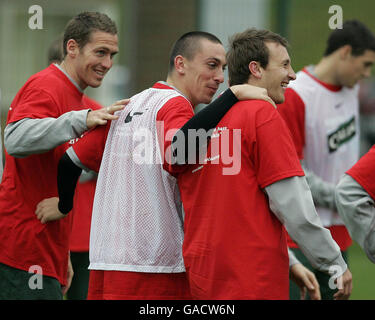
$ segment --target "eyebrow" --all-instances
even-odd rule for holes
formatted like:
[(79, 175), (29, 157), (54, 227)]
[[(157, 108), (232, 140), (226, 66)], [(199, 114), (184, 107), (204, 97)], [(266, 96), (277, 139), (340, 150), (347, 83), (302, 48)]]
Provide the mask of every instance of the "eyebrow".
[(286, 59), (282, 61), (282, 64), (289, 63), (290, 65), (291, 61), (290, 59)]
[(113, 56), (117, 54), (119, 52), (117, 51), (111, 51), (108, 47), (102, 46), (101, 47), (95, 48), (95, 51), (103, 50), (107, 52), (111, 52), (112, 57)]

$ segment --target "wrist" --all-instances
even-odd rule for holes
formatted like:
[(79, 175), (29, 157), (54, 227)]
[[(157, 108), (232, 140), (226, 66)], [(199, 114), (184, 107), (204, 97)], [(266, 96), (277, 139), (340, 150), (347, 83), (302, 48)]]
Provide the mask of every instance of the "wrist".
[(235, 85), (228, 88), (230, 89), (230, 90), (237, 99), (240, 100), (241, 94), (241, 88), (240, 90), (241, 85)]
[(58, 209), (59, 213), (60, 213), (65, 216), (66, 215), (68, 214), (71, 209), (72, 209), (70, 205), (64, 205), (64, 203), (60, 201), (58, 203)]
[(86, 125), (87, 129), (90, 129), (91, 123), (89, 122), (91, 122), (89, 118), (90, 118), (90, 114), (92, 110), (93, 109), (89, 109), (87, 110), (86, 119)]

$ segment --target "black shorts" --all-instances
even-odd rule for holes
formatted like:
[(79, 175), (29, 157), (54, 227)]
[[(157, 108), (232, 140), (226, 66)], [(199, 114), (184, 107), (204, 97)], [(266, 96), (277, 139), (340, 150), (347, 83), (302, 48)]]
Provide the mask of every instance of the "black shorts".
[(40, 274), (29, 273), (29, 272), (11, 267), (0, 263), (0, 300), (62, 300), (63, 298), (61, 284), (54, 278)]

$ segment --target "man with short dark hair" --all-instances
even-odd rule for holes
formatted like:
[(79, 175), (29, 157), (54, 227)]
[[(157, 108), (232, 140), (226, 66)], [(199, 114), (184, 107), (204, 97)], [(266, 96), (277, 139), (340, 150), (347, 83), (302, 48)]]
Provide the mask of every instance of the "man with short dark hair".
[[(331, 267), (338, 267), (337, 282), (341, 285), (336, 299), (347, 299), (351, 291), (351, 274), (328, 230), (322, 226), (318, 216), (288, 129), (275, 108), (267, 102), (255, 100), (237, 102), (220, 121), (212, 135), (205, 162), (192, 165), (177, 177), (185, 212), (183, 255), (192, 295), (196, 299), (289, 299), (289, 264), (285, 228), (296, 240), (315, 267), (328, 273)], [(278, 35), (266, 30), (249, 29), (232, 37), (227, 57), (230, 86), (245, 83), (266, 89), (270, 97), (277, 103), (283, 103), (285, 88), (295, 76), (286, 47), (287, 41)], [(227, 162), (228, 158), (232, 158), (232, 163)]]
[[(68, 300), (85, 300), (87, 297), (89, 278), (89, 236), (91, 220), (91, 216), (96, 183), (97, 173), (90, 171), (83, 171), (79, 179), (75, 193), (74, 206), (72, 210), (73, 219), (70, 240), (70, 258), (74, 274), (70, 287), (65, 296)], [(63, 61), (63, 39), (59, 36), (50, 46), (48, 52), (48, 64), (54, 63), (59, 64)], [(99, 103), (84, 94), (82, 98), (82, 104), (93, 110), (97, 110), (103, 108)]]
[[(351, 244), (351, 239), (342, 219), (338, 215), (334, 196), (335, 186), (343, 173), (357, 162), (359, 155), (359, 120), (358, 81), (370, 75), (372, 66), (375, 61), (375, 37), (363, 23), (354, 20), (344, 22), (343, 28), (334, 30), (329, 37), (324, 55), (317, 65), (309, 65), (297, 74), (297, 78), (285, 92), (285, 103), (279, 105), (278, 110), (286, 122), (291, 132), (298, 156), (302, 163), (311, 192), (319, 215), (324, 227), (330, 230), (333, 238), (338, 244), (345, 259), (347, 259), (347, 250)], [(313, 268), (292, 238), (288, 237), (288, 245), (294, 252), (298, 259), (314, 272), (319, 281), (323, 299), (332, 299), (336, 290), (329, 287), (329, 275), (320, 272)], [(299, 299), (299, 294), (296, 287), (291, 283), (291, 299)]]
[[(74, 17), (67, 25), (65, 35), (65, 57), (60, 65), (52, 64), (47, 68), (30, 77), (14, 98), (9, 109), (4, 137), (6, 152), (6, 161), (3, 180), (0, 187), (0, 299), (62, 299), (64, 293), (68, 290), (73, 273), (69, 257), (69, 239), (72, 217), (49, 225), (41, 224), (35, 214), (37, 204), (44, 198), (57, 195), (56, 177), (57, 173), (57, 161), (67, 148), (77, 140), (85, 131), (118, 118), (112, 113), (123, 108), (122, 103), (98, 110), (92, 111), (82, 101), (83, 91), (87, 86), (99, 87), (106, 73), (112, 67), (112, 57), (118, 51), (116, 26), (112, 20), (104, 14), (85, 12)], [(37, 270), (38, 274), (33, 276), (33, 270)]]

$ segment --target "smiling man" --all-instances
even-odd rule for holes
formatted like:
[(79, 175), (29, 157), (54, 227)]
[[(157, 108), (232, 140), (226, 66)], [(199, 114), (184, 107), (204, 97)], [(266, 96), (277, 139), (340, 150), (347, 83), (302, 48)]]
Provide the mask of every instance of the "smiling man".
[[(216, 36), (205, 32), (195, 31), (182, 35), (175, 43), (171, 51), (167, 80), (155, 83), (152, 88), (147, 89), (132, 97), (129, 106), (119, 114), (119, 120), (93, 130), (66, 152), (59, 164), (58, 182), (60, 199), (54, 198), (44, 200), (38, 205), (37, 216), (42, 222), (55, 223), (47, 221), (64, 218), (71, 209), (75, 185), (82, 168), (89, 168), (99, 172), (95, 197), (90, 236), (90, 267), (89, 299), (186, 299), (191, 297), (186, 277), (184, 263), (182, 258), (183, 218), (181, 202), (177, 186), (177, 175), (185, 168), (172, 166), (167, 151), (164, 159), (164, 151), (169, 148), (174, 132), (187, 122), (190, 118), (201, 119), (204, 124), (215, 122), (239, 99), (262, 98), (270, 101), (265, 90), (247, 85), (234, 86), (227, 90), (216, 100), (205, 108), (209, 115), (203, 111), (194, 116), (193, 109), (198, 103), (209, 103), (224, 78), (224, 69), (226, 64), (224, 47)], [(154, 154), (158, 161), (136, 162), (133, 156), (141, 156), (142, 152)], [(137, 146), (143, 142), (136, 135), (146, 131), (150, 134), (147, 151)]]
[[(334, 239), (340, 247), (345, 259), (347, 255), (347, 250), (351, 244), (351, 238), (344, 224), (337, 211), (335, 200), (335, 186), (343, 174), (357, 162), (359, 155), (359, 122), (358, 81), (370, 76), (372, 67), (375, 61), (375, 38), (371, 31), (362, 23), (354, 20), (344, 22), (342, 29), (333, 30), (328, 39), (326, 50), (322, 59), (315, 65), (308, 66), (298, 73), (296, 81), (292, 82), (285, 94), (286, 98), (285, 102), (277, 107), (291, 131), (298, 156), (302, 162), (310, 189), (320, 217), (324, 226), (329, 229)], [(320, 272), (311, 266), (294, 241), (289, 236), (288, 244), (301, 262), (314, 271), (319, 281), (322, 293), (322, 299), (332, 299), (335, 293), (333, 289), (329, 287), (329, 275)], [(291, 299), (299, 299), (299, 294), (296, 287), (291, 282)]]
[[(336, 296), (337, 299), (348, 298), (351, 291), (351, 274), (328, 230), (323, 228), (316, 213), (312, 199), (288, 129), (276, 109), (268, 102), (255, 100), (237, 102), (225, 115), (218, 124), (218, 134), (211, 139), (206, 163), (192, 165), (177, 177), (185, 212), (183, 255), (192, 295), (196, 299), (289, 299), (289, 266), (288, 255), (285, 228), (295, 238), (316, 268), (328, 273), (331, 267), (338, 266), (341, 271), (337, 276), (342, 280), (342, 286)], [(277, 103), (283, 103), (285, 87), (295, 76), (287, 50), (287, 42), (283, 37), (266, 30), (249, 29), (232, 37), (227, 57), (230, 85), (249, 84), (266, 89), (270, 97)], [(220, 147), (231, 152), (236, 147), (242, 148), (239, 157), (234, 160), (241, 164), (239, 173), (223, 174), (223, 169), (227, 166), (218, 148), (214, 148), (214, 139), (219, 139), (220, 135), (235, 138), (234, 130), (242, 130), (239, 139), (220, 139)]]
[[(71, 224), (71, 218), (48, 225), (42, 225), (35, 215), (36, 206), (42, 199), (57, 195), (56, 179), (57, 175), (57, 161), (68, 147), (87, 130), (118, 118), (112, 114), (124, 107), (119, 104), (90, 112), (90, 106), (83, 103), (83, 91), (87, 86), (99, 87), (106, 73), (112, 67), (112, 58), (118, 51), (116, 26), (110, 18), (104, 14), (85, 12), (74, 17), (67, 25), (64, 35), (64, 59), (61, 65), (54, 64), (30, 77), (14, 98), (9, 109), (4, 138), (6, 151), (6, 164), (0, 190), (0, 299), (61, 299), (69, 287), (72, 275), (69, 258), (69, 239)], [(38, 269), (43, 280), (35, 287), (29, 270)]]

